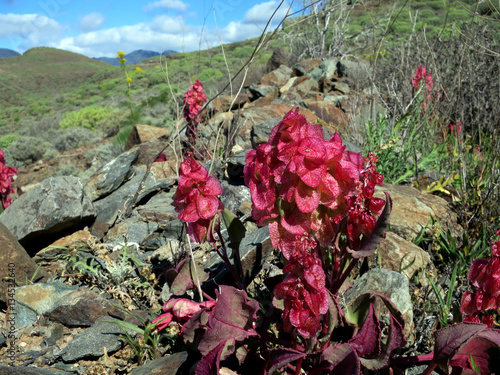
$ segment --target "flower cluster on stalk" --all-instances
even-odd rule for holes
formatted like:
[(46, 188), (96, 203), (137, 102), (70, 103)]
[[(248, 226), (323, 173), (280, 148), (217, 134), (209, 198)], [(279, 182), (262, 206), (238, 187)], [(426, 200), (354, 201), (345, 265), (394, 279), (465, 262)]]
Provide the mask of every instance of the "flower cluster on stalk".
[(214, 177), (209, 175), (208, 171), (197, 161), (191, 157), (187, 157), (180, 165), (179, 172), (178, 187), (174, 196), (174, 206), (180, 220), (187, 223), (188, 233), (193, 240), (200, 243), (207, 239), (209, 242), (213, 240), (213, 231), (211, 227), (212, 222), (217, 213), (223, 210), (224, 206), (218, 196), (222, 193), (222, 187), (219, 181)]
[(427, 70), (425, 66), (418, 66), (415, 70), (415, 74), (413, 78), (411, 83), (412, 87), (412, 95), (417, 90), (423, 85), (427, 86), (426, 87), (427, 93), (428, 95), (432, 89), (433, 85), (433, 78), (430, 72), (427, 72)]
[(197, 79), (194, 84), (190, 86), (188, 90), (184, 95), (184, 109), (183, 113), (184, 117), (188, 124), (186, 131), (186, 135), (188, 138), (190, 144), (194, 146), (197, 135), (197, 125), (199, 121), (198, 115), (207, 99), (206, 95), (203, 91), (203, 87), (202, 83)]
[(0, 201), (4, 210), (12, 203), (12, 199), (9, 195), (15, 192), (11, 186), (14, 179), (14, 177), (17, 173), (17, 169), (12, 167), (8, 167), (5, 165), (6, 161), (2, 150), (0, 150)]
[[(480, 258), (474, 261), (469, 270), (468, 278), (477, 289), (475, 292), (466, 291), (462, 297), (460, 310), (464, 317), (463, 321), (482, 323), (492, 327), (495, 321), (495, 316), (498, 314), (500, 306), (500, 240), (492, 243), (492, 257), (489, 261), (484, 258)], [(500, 236), (500, 229), (495, 234)]]
[(373, 229), (378, 215), (386, 201), (373, 197), (375, 185), (382, 183), (382, 176), (376, 172), (374, 164), (377, 159), (372, 154), (364, 161), (361, 154), (345, 150), (341, 137), (336, 133), (326, 140), (321, 126), (308, 123), (305, 117), (296, 110), (287, 113), (282, 120), (271, 132), (269, 142), (248, 153), (244, 170), (245, 182), (250, 189), (253, 204), (252, 214), (258, 225), (268, 224), (273, 247), (280, 250), (288, 261), (285, 272), (290, 272), (284, 282), (275, 288), (275, 297), (279, 300), (284, 300), (284, 327), (289, 331), (293, 325), (306, 337), (312, 336), (319, 327), (320, 317), (327, 303), (327, 292), (322, 260), (317, 254), (321, 248), (329, 248), (340, 231), (346, 236), (351, 249), (357, 250), (361, 242), (361, 235), (368, 235)]

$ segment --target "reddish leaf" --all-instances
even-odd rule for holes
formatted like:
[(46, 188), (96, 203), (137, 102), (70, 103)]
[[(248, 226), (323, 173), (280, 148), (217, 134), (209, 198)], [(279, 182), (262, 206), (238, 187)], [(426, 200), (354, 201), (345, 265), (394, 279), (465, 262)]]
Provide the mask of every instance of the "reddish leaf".
[(356, 352), (348, 343), (344, 343), (336, 346), (330, 346), (324, 350), (321, 356), (322, 360), (329, 362), (330, 366), (331, 373), (337, 375), (352, 375), (361, 374), (360, 363), (359, 357)]
[[(195, 279), (192, 261), (190, 258), (185, 258), (179, 263), (175, 269), (171, 269), (166, 272), (167, 281), (170, 287), (171, 292), (175, 295), (181, 295), (185, 294), (187, 290), (196, 289), (196, 286), (193, 279)], [(209, 275), (200, 267), (197, 267), (199, 281), (202, 283), (207, 280)]]
[[(486, 325), (473, 323), (460, 323), (442, 329), (435, 332), (435, 345), (433, 362), (438, 364), (442, 369), (447, 369), (453, 359), (458, 353), (457, 363), (463, 363), (463, 355), (470, 354), (477, 354), (484, 346), (486, 341), (492, 344), (488, 347), (500, 347), (500, 330), (489, 328)], [(480, 361), (480, 364), (484, 365), (484, 361)], [(489, 373), (489, 371), (484, 372), (482, 370), (481, 373)]]
[(281, 368), (290, 363), (306, 356), (306, 354), (292, 349), (286, 348), (281, 347), (281, 348), (272, 349), (269, 354), (268, 361), (268, 365), (264, 374), (271, 374)]
[[(361, 357), (360, 360), (363, 366), (369, 369), (378, 369), (386, 365), (392, 351), (397, 348), (404, 346), (406, 341), (403, 331), (404, 321), (401, 314), (393, 303), (386, 297), (379, 293), (371, 295), (367, 293), (360, 296), (356, 299), (347, 312), (349, 320), (359, 326), (368, 319), (370, 319), (370, 313), (376, 297), (384, 303), (390, 314), (390, 321), (388, 334), (385, 340), (385, 345), (381, 345), (382, 350), (376, 357), (372, 358)], [(355, 345), (360, 345), (357, 341)], [(372, 329), (375, 326), (371, 325)], [(368, 344), (367, 348), (371, 347)]]
[(227, 343), (226, 347), (221, 356), (222, 360), (234, 351), (234, 345), (236, 341), (242, 341), (248, 337), (258, 335), (253, 327), (257, 319), (257, 312), (259, 309), (259, 304), (255, 301), (247, 301), (247, 295), (245, 291), (238, 290), (233, 287), (222, 285), (220, 288), (220, 292), (216, 292), (217, 296), (217, 303), (209, 317), (207, 330), (204, 333), (198, 346), (199, 350), (204, 357), (217, 347), (223, 343)]
[(381, 352), (381, 327), (373, 304), (371, 303), (369, 308), (369, 312), (364, 322), (362, 327), (358, 332), (355, 337), (349, 340), (349, 344), (356, 350), (359, 356), (364, 357), (371, 357), (379, 355)]
[(220, 364), (221, 356), (225, 346), (225, 342), (222, 342), (218, 345), (200, 360), (197, 366), (195, 371), (195, 375), (219, 375), (220, 368)]
[[(490, 362), (496, 360), (498, 363), (498, 351), (495, 358), (491, 358), (491, 353), (493, 348), (498, 348), (498, 344), (481, 337), (478, 337), (473, 339), (456, 354), (450, 362), (451, 368), (470, 369), (477, 368), (480, 374), (487, 374), (498, 373), (498, 368), (495, 372), (494, 368), (490, 368)], [(473, 359), (474, 367), (472, 364), (471, 358)]]

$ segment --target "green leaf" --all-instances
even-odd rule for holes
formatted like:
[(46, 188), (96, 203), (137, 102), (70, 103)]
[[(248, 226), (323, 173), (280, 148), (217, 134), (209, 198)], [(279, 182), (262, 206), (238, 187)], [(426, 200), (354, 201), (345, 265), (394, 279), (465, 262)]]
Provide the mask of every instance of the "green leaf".
[(222, 216), (227, 229), (230, 241), (229, 247), (233, 248), (238, 248), (241, 241), (244, 238), (246, 230), (244, 226), (236, 215), (227, 209), (222, 210)]

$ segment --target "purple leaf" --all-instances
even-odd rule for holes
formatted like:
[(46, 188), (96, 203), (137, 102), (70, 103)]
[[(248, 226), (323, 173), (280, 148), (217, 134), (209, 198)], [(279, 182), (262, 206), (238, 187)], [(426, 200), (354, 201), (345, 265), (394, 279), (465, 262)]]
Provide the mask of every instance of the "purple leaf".
[(348, 342), (357, 352), (360, 357), (371, 357), (379, 355), (381, 352), (381, 347), (380, 343), (381, 337), (381, 330), (379, 321), (373, 304), (370, 304), (369, 312), (361, 328), (354, 338), (353, 338)]
[[(363, 330), (367, 320), (370, 322), (367, 327), (367, 331), (364, 335), (368, 338), (373, 340), (375, 338), (369, 334), (374, 335), (378, 334), (372, 331), (370, 334), (370, 329), (377, 329), (378, 319), (369, 316), (374, 312), (373, 306), (377, 299), (381, 300), (385, 305), (389, 312), (390, 320), (388, 334), (385, 341), (385, 345), (381, 345), (381, 351), (372, 358), (366, 358), (366, 354), (360, 354), (360, 360), (362, 365), (368, 369), (378, 369), (386, 365), (392, 351), (397, 348), (404, 346), (406, 341), (403, 331), (404, 321), (401, 314), (393, 303), (386, 297), (379, 293), (371, 295), (367, 293), (358, 297), (350, 307), (348, 313), (348, 318), (359, 326), (363, 323)], [(370, 347), (375, 350), (372, 341), (370, 346), (368, 342), (363, 350), (369, 352)], [(359, 344), (359, 340), (354, 340), (356, 350), (358, 350)], [(381, 344), (381, 337), (379, 337), (379, 344)]]
[(493, 348), (499, 348), (500, 344), (500, 330), (487, 327), (486, 325), (473, 323), (461, 323), (447, 327), (435, 332), (436, 337), (433, 362), (438, 364), (441, 368), (446, 369), (450, 365), (464, 369), (472, 369), (472, 365), (470, 360), (471, 354), (474, 360), (474, 364), (480, 369), (481, 374), (490, 373), (489, 366), (490, 359), (489, 355), (485, 355), (487, 351)]
[(386, 232), (390, 223), (390, 216), (392, 209), (392, 200), (389, 194), (385, 191), (386, 199), (386, 203), (383, 211), (377, 221), (373, 230), (368, 238), (364, 239), (360, 249), (357, 251), (348, 248), (348, 250), (351, 254), (353, 258), (358, 259), (367, 257), (373, 255), (378, 247), (382, 239), (386, 237)]
[(271, 349), (269, 355), (269, 359), (265, 374), (271, 374), (288, 364), (292, 362), (301, 358), (305, 358), (306, 354), (292, 349), (286, 348), (278, 348), (276, 349)]
[(360, 361), (358, 356), (355, 350), (347, 343), (345, 343), (335, 346), (330, 346), (324, 350), (321, 356), (321, 360), (329, 362), (330, 366), (330, 372), (336, 375), (355, 375), (361, 373), (360, 365)]
[(197, 366), (195, 371), (195, 375), (219, 375), (221, 355), (225, 345), (225, 342), (222, 342), (200, 360)]
[(234, 345), (236, 341), (241, 341), (251, 336), (257, 336), (254, 326), (257, 319), (257, 312), (259, 309), (259, 304), (255, 301), (247, 301), (247, 295), (245, 291), (239, 290), (233, 287), (222, 285), (220, 288), (220, 292), (216, 292), (217, 298), (217, 303), (209, 317), (207, 328), (200, 341), (198, 348), (203, 356), (208, 355), (211, 351), (222, 343), (227, 344), (221, 356), (222, 360), (234, 351)]
[[(194, 273), (193, 264), (190, 258), (185, 258), (179, 263), (175, 269), (169, 269), (166, 273), (167, 281), (170, 287), (171, 292), (175, 295), (181, 295), (185, 294), (187, 290), (196, 289), (196, 285), (194, 281), (196, 277)], [(202, 283), (208, 279), (208, 274), (201, 267), (197, 266), (198, 275), (200, 283)]]
[(200, 310), (193, 315), (186, 323), (183, 327), (182, 336), (185, 343), (193, 343), (195, 339), (196, 331), (200, 329), (204, 329), (208, 322), (209, 315), (210, 313), (205, 310)]

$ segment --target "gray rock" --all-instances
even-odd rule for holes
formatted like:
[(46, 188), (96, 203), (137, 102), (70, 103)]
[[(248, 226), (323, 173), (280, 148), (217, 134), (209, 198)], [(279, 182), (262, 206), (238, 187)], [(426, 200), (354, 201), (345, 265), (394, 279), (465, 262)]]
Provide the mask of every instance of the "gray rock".
[(42, 315), (53, 310), (57, 307), (64, 303), (68, 296), (78, 288), (77, 286), (68, 285), (58, 281), (44, 284), (36, 284), (28, 285), (16, 288), (16, 292), (15, 296), (16, 302), (21, 302), (23, 303), (35, 311), (38, 315)]
[(323, 100), (327, 102), (331, 102), (335, 104), (336, 105), (338, 105), (341, 101), (349, 99), (350, 98), (346, 95), (328, 95), (324, 97)]
[(258, 85), (252, 84), (248, 88), (254, 99), (254, 100), (263, 97), (272, 96), (270, 97), (277, 98), (279, 95), (279, 90), (277, 87), (269, 85)]
[[(430, 255), (419, 247), (392, 232), (386, 232), (386, 238), (382, 240), (378, 252), (382, 260), (382, 265), (384, 269), (400, 272), (410, 279), (420, 270), (425, 269), (430, 262)], [(423, 275), (420, 279), (420, 282), (423, 286), (428, 285), (427, 277)], [(374, 255), (373, 260), (375, 261), (376, 255)]]
[(251, 139), (252, 147), (255, 149), (261, 144), (267, 143), (269, 141), (269, 137), (272, 130), (281, 120), (272, 118), (274, 119), (269, 119), (261, 123), (256, 124), (252, 127), (251, 134)]
[(334, 82), (333, 85), (333, 89), (339, 91), (344, 94), (348, 94), (350, 93), (350, 89), (347, 83), (343, 82)]
[[(98, 357), (104, 355), (105, 351), (109, 354), (119, 349), (125, 343), (119, 336), (124, 335), (124, 331), (118, 324), (113, 322), (109, 317), (102, 317), (97, 319), (94, 325), (77, 335), (64, 349), (62, 355), (62, 359), (66, 362), (73, 362), (83, 358)], [(131, 330), (126, 331), (134, 338), (137, 332)]]
[(0, 366), (0, 375), (64, 375), (75, 374), (60, 370), (47, 368), (41, 368), (22, 366), (11, 367), (9, 366)]
[(236, 214), (240, 206), (244, 202), (251, 202), (251, 198), (249, 188), (243, 185), (236, 186), (230, 184), (226, 181), (222, 181), (221, 186), (222, 184), (223, 192), (220, 198), (224, 204), (225, 208)]
[[(409, 291), (409, 281), (407, 277), (397, 272), (377, 268), (369, 271), (365, 274), (354, 281), (353, 288), (349, 289), (345, 294), (345, 300), (346, 306), (350, 305), (361, 295), (367, 293), (381, 293), (391, 300), (396, 306), (402, 314), (405, 322), (404, 333), (408, 339), (414, 328), (413, 317), (413, 308)], [(377, 312), (380, 319), (380, 311)]]
[[(3, 249), (0, 253), (0, 263), (3, 267), (0, 267), (0, 301), (6, 302), (7, 298), (7, 293), (9, 289), (9, 284), (14, 285), (14, 279), (10, 283), (8, 278), (14, 278), (21, 283), (31, 279), (33, 282), (42, 281), (46, 281), (49, 277), (48, 273), (42, 269), (37, 270), (38, 266), (27, 253), (26, 251), (19, 243), (4, 225), (0, 221), (0, 249)], [(36, 276), (32, 279), (36, 273)]]
[(49, 312), (44, 314), (50, 321), (60, 323), (67, 327), (87, 327), (92, 325), (100, 317), (104, 316), (109, 317), (113, 316), (116, 317), (125, 318), (125, 314), (102, 296), (95, 293), (85, 288), (79, 288), (69, 294), (61, 301), (59, 305)]
[[(384, 184), (384, 186), (376, 188), (376, 196), (385, 199), (383, 192), (388, 192), (391, 196), (393, 203), (393, 208), (390, 218), (390, 225), (392, 231), (408, 241), (412, 242), (417, 237), (421, 230), (427, 226), (431, 218), (437, 219), (445, 232), (450, 231), (458, 246), (461, 246), (463, 233), (463, 229), (458, 223), (458, 219), (457, 215), (443, 198), (430, 194), (425, 194), (410, 186)], [(428, 227), (426, 233), (431, 234), (432, 228)]]
[(337, 61), (333, 59), (329, 59), (324, 61), (317, 67), (312, 71), (308, 75), (314, 80), (318, 80), (322, 77), (330, 78), (334, 75), (335, 75), (337, 68)]
[(83, 192), (83, 186), (79, 178), (71, 176), (61, 176), (48, 178), (16, 199), (0, 216), (0, 220), (24, 247), (32, 239), (49, 234), (57, 233), (63, 230), (82, 225), (95, 217), (96, 213), (91, 201)]
[(132, 164), (136, 161), (140, 151), (136, 148), (135, 150), (128, 152), (122, 154), (113, 160), (103, 166), (91, 176), (84, 188), (84, 191), (89, 198), (94, 201), (113, 192), (125, 181), (129, 178), (133, 172), (131, 169)]
[(188, 353), (184, 351), (169, 355), (167, 355), (161, 358), (156, 359), (149, 362), (142, 366), (131, 371), (129, 375), (175, 375), (188, 358)]
[[(15, 315), (12, 315), (15, 319), (13, 326), (20, 330), (24, 328), (29, 327), (35, 324), (38, 320), (39, 316), (36, 311), (31, 308), (27, 305), (21, 302), (16, 301), (15, 306)], [(12, 312), (12, 306), (11, 308), (11, 314)]]
[[(95, 206), (98, 213), (93, 227), (92, 228), (95, 234), (102, 238), (105, 235), (111, 226), (113, 226), (119, 215), (125, 213), (137, 191), (146, 173), (145, 169), (140, 167), (134, 167), (135, 173), (134, 177), (111, 194), (95, 202)], [(173, 186), (174, 178), (162, 179), (156, 179), (153, 175), (149, 174), (143, 184), (135, 203), (139, 203), (141, 199), (155, 192), (163, 189), (167, 189)]]
[(138, 216), (134, 216), (129, 218), (128, 218), (111, 228), (104, 238), (104, 242), (108, 244), (115, 245), (126, 243), (134, 243), (141, 244), (153, 233), (159, 229), (158, 223), (142, 221)]

